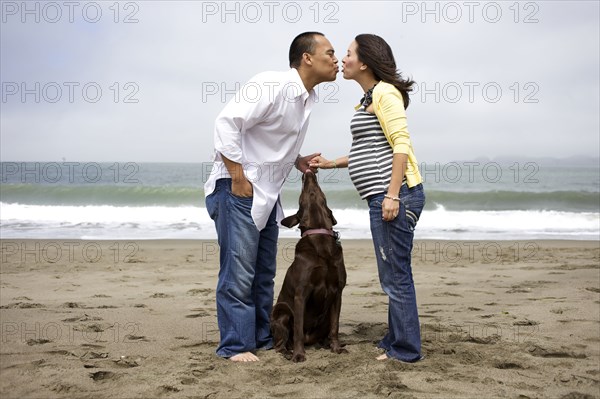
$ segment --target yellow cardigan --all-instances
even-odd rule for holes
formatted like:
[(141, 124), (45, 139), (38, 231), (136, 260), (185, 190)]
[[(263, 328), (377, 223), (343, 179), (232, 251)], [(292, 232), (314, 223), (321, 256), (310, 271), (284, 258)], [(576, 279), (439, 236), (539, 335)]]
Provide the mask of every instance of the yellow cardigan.
[(399, 153), (408, 155), (407, 165), (405, 173), (408, 187), (412, 187), (422, 182), (422, 178), (419, 171), (417, 160), (414, 153), (407, 126), (407, 121), (402, 94), (391, 84), (382, 81), (375, 86), (372, 94), (374, 110), (384, 133), (393, 150), (394, 154)]

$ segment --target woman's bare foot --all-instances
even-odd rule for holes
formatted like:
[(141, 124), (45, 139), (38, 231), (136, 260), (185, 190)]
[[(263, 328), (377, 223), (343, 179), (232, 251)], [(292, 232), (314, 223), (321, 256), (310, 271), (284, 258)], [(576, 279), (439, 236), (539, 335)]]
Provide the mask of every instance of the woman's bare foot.
[(259, 358), (252, 353), (250, 352), (245, 352), (233, 356), (229, 358), (231, 361), (236, 362), (254, 362), (259, 361)]

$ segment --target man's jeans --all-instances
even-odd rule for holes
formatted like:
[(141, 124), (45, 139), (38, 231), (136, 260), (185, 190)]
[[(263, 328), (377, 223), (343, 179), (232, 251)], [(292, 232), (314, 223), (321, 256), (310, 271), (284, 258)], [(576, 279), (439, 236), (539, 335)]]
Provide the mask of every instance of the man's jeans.
[(388, 356), (407, 362), (418, 361), (421, 357), (421, 347), (420, 330), (415, 291), (411, 265), (411, 252), (413, 245), (414, 229), (425, 203), (425, 196), (422, 184), (410, 188), (405, 184), (401, 186), (400, 197), (400, 210), (398, 216), (393, 220), (389, 222), (382, 220), (382, 205), (384, 194), (376, 194), (369, 197), (368, 202), (370, 210), (370, 224), (376, 255), (379, 277), (382, 288), (389, 298), (388, 318), (389, 330), (378, 346), (385, 350)]
[(220, 343), (217, 349), (217, 356), (230, 357), (243, 352), (272, 348), (272, 338), (270, 330), (270, 314), (272, 309), (274, 294), (274, 280), (276, 269), (276, 254), (279, 229), (276, 220), (276, 208), (272, 211), (267, 224), (263, 230), (258, 230), (251, 216), (252, 198), (242, 198), (231, 194), (231, 179), (219, 179), (216, 183), (215, 191), (206, 198), (206, 204), (209, 215), (215, 222), (220, 250), (220, 268), (216, 294), (218, 323), (220, 332)]

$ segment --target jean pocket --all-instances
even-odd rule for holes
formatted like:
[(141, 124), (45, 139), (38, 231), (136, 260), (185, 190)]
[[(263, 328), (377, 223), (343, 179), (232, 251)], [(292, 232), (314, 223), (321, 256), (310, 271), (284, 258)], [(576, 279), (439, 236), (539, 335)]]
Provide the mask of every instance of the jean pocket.
[(253, 200), (253, 196), (248, 197), (244, 197), (233, 194), (231, 191), (228, 191), (228, 194), (235, 199), (241, 201), (245, 201), (250, 202)]
[(421, 213), (424, 207), (424, 202), (423, 198), (419, 196), (407, 199), (402, 203), (404, 206), (408, 226), (412, 232), (415, 228), (420, 218)]
[(243, 209), (247, 211), (251, 209), (252, 207), (253, 201), (253, 197), (244, 197), (238, 196), (234, 194), (230, 191), (228, 191), (228, 195), (230, 204), (234, 207), (239, 209)]
[(405, 212), (407, 224), (410, 231), (414, 231), (416, 227), (416, 225), (419, 219), (419, 216), (405, 207)]
[(212, 220), (215, 220), (218, 215), (218, 207), (216, 201), (217, 201), (216, 197), (217, 195), (216, 191), (207, 196), (205, 199), (206, 208), (209, 215)]

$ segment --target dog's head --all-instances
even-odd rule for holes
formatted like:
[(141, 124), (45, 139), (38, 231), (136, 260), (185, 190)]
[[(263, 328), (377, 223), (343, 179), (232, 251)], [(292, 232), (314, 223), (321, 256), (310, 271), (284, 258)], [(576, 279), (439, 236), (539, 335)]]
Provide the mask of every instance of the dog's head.
[(333, 226), (337, 224), (331, 210), (328, 208), (325, 196), (319, 186), (316, 175), (312, 171), (307, 170), (302, 179), (302, 191), (299, 198), (299, 209), (295, 215), (288, 216), (281, 221), (282, 225), (290, 228), (294, 226), (299, 225), (302, 233), (309, 229), (327, 229), (331, 230)]

